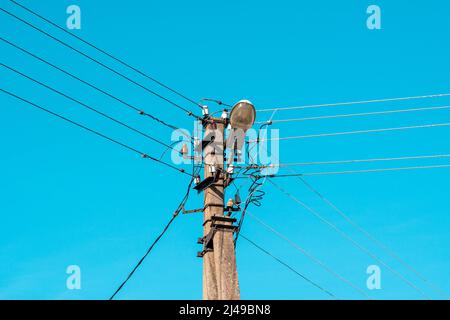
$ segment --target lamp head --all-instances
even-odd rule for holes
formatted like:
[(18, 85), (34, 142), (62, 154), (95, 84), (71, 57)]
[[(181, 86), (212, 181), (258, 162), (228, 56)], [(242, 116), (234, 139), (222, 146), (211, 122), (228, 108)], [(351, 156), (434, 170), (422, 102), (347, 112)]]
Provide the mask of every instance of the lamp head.
[(230, 116), (230, 124), (233, 129), (240, 129), (246, 131), (252, 127), (255, 121), (256, 117), (256, 111), (253, 104), (247, 100), (242, 100), (235, 104), (231, 111)]

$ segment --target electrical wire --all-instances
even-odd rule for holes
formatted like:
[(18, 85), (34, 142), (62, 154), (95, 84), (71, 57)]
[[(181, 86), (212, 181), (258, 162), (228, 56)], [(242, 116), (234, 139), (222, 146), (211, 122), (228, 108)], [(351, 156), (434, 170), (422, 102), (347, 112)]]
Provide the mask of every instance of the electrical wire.
[(134, 148), (126, 144), (114, 139), (107, 136), (101, 133), (72, 120), (56, 113), (34, 103), (30, 101), (15, 94), (0, 88), (0, 91), (6, 94), (24, 102), (32, 106), (52, 115), (72, 124), (81, 128), (89, 132), (108, 140), (129, 150), (139, 154), (142, 158), (149, 159), (155, 162), (157, 162), (173, 169), (184, 174), (189, 175), (184, 169), (180, 169), (168, 163), (153, 157)]
[(43, 30), (35, 26), (29, 22), (25, 20), (2, 8), (0, 10), (12, 17), (25, 24), (55, 41), (72, 50), (92, 61), (113, 73), (135, 85), (146, 91), (151, 94), (165, 101), (175, 107), (185, 112), (188, 116), (192, 116), (198, 119), (202, 119), (196, 115), (192, 112), (169, 99), (154, 91), (121, 73), (101, 62), (93, 58), (72, 46), (61, 40), (55, 37)]
[(320, 172), (294, 173), (292, 174), (283, 174), (265, 175), (266, 177), (271, 178), (297, 177), (308, 176), (336, 175), (346, 174), (365, 173), (387, 172), (396, 171), (405, 171), (414, 170), (429, 169), (450, 168), (450, 164), (444, 164), (442, 165), (431, 165), (415, 166), (407, 167), (385, 168), (373, 169), (351, 170), (338, 171)]
[(26, 54), (59, 71), (82, 83), (99, 92), (111, 98), (129, 108), (137, 112), (141, 115), (146, 116), (150, 118), (158, 123), (168, 127), (173, 130), (181, 130), (181, 129), (160, 119), (129, 103), (98, 87), (88, 82), (65, 70), (36, 55), (25, 49), (1, 37), (0, 36), (0, 40), (21, 51)]
[[(445, 127), (450, 126), (450, 122), (445, 123), (438, 123), (419, 125), (411, 126), (397, 127), (377, 129), (360, 130), (354, 131), (340, 132), (326, 133), (316, 134), (304, 135), (285, 137), (272, 138), (266, 139), (262, 139), (259, 141), (276, 141), (289, 140), (304, 139), (320, 137), (341, 136), (346, 135), (350, 135), (370, 133), (376, 133), (394, 131), (398, 131), (415, 129)], [(250, 141), (254, 142), (255, 140)]]
[(367, 295), (363, 290), (341, 275), (335, 271), (330, 267), (297, 244), (268, 224), (249, 212), (246, 213), (250, 216), (249, 217), (261, 225), (269, 231), (274, 234), (288, 243), (294, 248), (316, 264), (320, 266), (326, 271), (338, 279), (342, 281), (354, 289), (359, 293), (366, 298), (371, 300), (370, 296)]
[(93, 48), (107, 56), (139, 74), (163, 87), (168, 90), (182, 98), (196, 105), (202, 107), (198, 103), (172, 88), (137, 68), (132, 66), (123, 60), (116, 57), (104, 50), (95, 45), (91, 42), (87, 41), (80, 37), (68, 31), (54, 22), (29, 8), (22, 4), (18, 2), (13, 0), (9, 0), (9, 1), (27, 11), (37, 17), (52, 25), (67, 34), (75, 38)]
[[(333, 115), (317, 116), (311, 117), (295, 118), (287, 119), (267, 120), (273, 123), (281, 123), (298, 122), (314, 120), (333, 119), (346, 118), (367, 116), (392, 114), (413, 112), (424, 111), (430, 111), (439, 110), (450, 109), (450, 106), (433, 106), (435, 107), (412, 108), (408, 109), (392, 110), (371, 112), (359, 113), (343, 114)], [(266, 123), (268, 121), (259, 121), (261, 122), (256, 122), (256, 124)]]
[(275, 256), (271, 253), (254, 242), (245, 236), (245, 235), (241, 234), (241, 237), (245, 240), (251, 244), (256, 248), (272, 258), (282, 265), (284, 266), (301, 278), (320, 290), (328, 295), (334, 299), (338, 298), (332, 293), (305, 276), (296, 270), (288, 264)]
[(322, 161), (305, 162), (289, 163), (283, 163), (264, 165), (257, 166), (262, 169), (271, 168), (277, 168), (301, 166), (312, 166), (325, 165), (348, 164), (360, 163), (383, 162), (396, 161), (411, 160), (430, 159), (434, 159), (449, 158), (450, 154), (437, 154), (433, 155), (408, 156), (397, 157), (381, 158), (358, 159), (344, 160)]
[(402, 275), (396, 271), (376, 255), (360, 244), (349, 235), (334, 224), (323, 217), (317, 212), (281, 187), (272, 180), (268, 180), (272, 185), (282, 193), (305, 209), (316, 217), (322, 222), (330, 227), (334, 230), (341, 236), (347, 240), (360, 250), (379, 263), (385, 267), (394, 275), (406, 284), (412, 288), (420, 294), (427, 299), (430, 299), (423, 291)]
[(440, 288), (429, 281), (429, 280), (413, 267), (401, 258), (389, 247), (383, 243), (347, 215), (332, 202), (327, 198), (307, 181), (303, 177), (298, 177), (301, 182), (309, 189), (315, 194), (327, 205), (331, 208), (341, 216), (367, 238), (380, 248), (388, 253), (392, 257), (399, 262), (404, 266), (411, 271), (420, 279), (424, 282), (437, 293), (444, 297), (446, 296), (445, 292)]
[(186, 202), (187, 202), (193, 182), (195, 178), (195, 169), (193, 169), (192, 179), (190, 181), (186, 192), (182, 200), (179, 204), (172, 217), (162, 231), (153, 242), (150, 246), (145, 253), (131, 271), (126, 278), (119, 286), (114, 293), (108, 300), (113, 300), (115, 297), (122, 289), (125, 285), (131, 278), (139, 267), (150, 253), (155, 246), (165, 234), (175, 219), (183, 209)]
[[(265, 192), (261, 190), (266, 181), (266, 177), (261, 177), (261, 169), (256, 166), (253, 165), (249, 166), (243, 171), (243, 175), (248, 177), (252, 182), (248, 190), (248, 195), (245, 202), (238, 225), (234, 241), (235, 247), (236, 247), (240, 232), (242, 228), (247, 210), (250, 204), (253, 204), (258, 207), (261, 206), (261, 202), (265, 194)], [(272, 124), (269, 122), (260, 126), (257, 135), (257, 143), (250, 146), (247, 142), (247, 154), (250, 161), (250, 152), (255, 146), (259, 144), (262, 129), (266, 126), (270, 126)], [(271, 120), (276, 112), (275, 110), (271, 116)], [(254, 161), (252, 158), (251, 160), (252, 164)], [(264, 131), (265, 135), (268, 133)], [(264, 179), (260, 182), (261, 178)]]
[(170, 226), (177, 216), (177, 215), (174, 214), (162, 231), (147, 250), (143, 257), (141, 258), (126, 278), (119, 286), (114, 293), (109, 299), (109, 300), (113, 300), (117, 294), (121, 291), (125, 284), (128, 282), (135, 272), (143, 262), (148, 255), (152, 250), (154, 247), (162, 237), (167, 231)]
[[(423, 281), (431, 288), (436, 292), (443, 296), (446, 295), (444, 291), (437, 286), (432, 283), (410, 265), (408, 264), (402, 259), (391, 249), (382, 243), (373, 236), (367, 231), (360, 226), (335, 205), (329, 200), (321, 193), (308, 182), (307, 182), (305, 178), (298, 174), (297, 178), (309, 189), (315, 194), (323, 201), (346, 220), (354, 227), (360, 232), (364, 234), (367, 238), (373, 242), (379, 247), (386, 251), (389, 255), (398, 261), (412, 271)], [(419, 157), (402, 157), (397, 159), (406, 159), (417, 158)], [(293, 174), (296, 174), (295, 170), (288, 168)], [(440, 156), (442, 155), (432, 155), (431, 157)], [(420, 158), (430, 157), (429, 156), (422, 156)], [(265, 145), (260, 145), (264, 148), (265, 148)], [(279, 158), (275, 160), (279, 162)], [(395, 158), (391, 158), (387, 160), (394, 159)]]
[[(244, 207), (243, 207), (240, 219), (238, 224), (234, 241), (235, 247), (237, 243), (244, 221), (247, 210), (251, 203), (257, 207), (261, 207), (261, 202), (265, 194), (265, 192), (261, 190), (265, 182), (266, 178), (265, 178), (261, 177), (259, 168), (255, 170), (251, 169), (246, 169), (243, 173), (243, 175), (247, 176), (252, 182), (248, 190), (248, 195), (244, 203)], [(264, 180), (260, 182), (261, 178)]]
[(217, 99), (207, 98), (203, 98), (199, 101), (202, 101), (213, 102), (220, 106), (222, 105), (227, 107), (231, 108), (234, 106), (230, 104), (229, 104)]
[(108, 119), (147, 138), (157, 143), (173, 150), (175, 149), (171, 146), (145, 133), (127, 124), (112, 117), (107, 114), (96, 109), (68, 95), (60, 91), (29, 76), (13, 68), (2, 63), (0, 65), (21, 76), (41, 86), (46, 88), (51, 91), (56, 93), (61, 96), (74, 102)]
[(332, 103), (324, 104), (319, 104), (299, 106), (290, 107), (272, 108), (262, 109), (258, 109), (257, 112), (263, 112), (282, 111), (291, 110), (308, 109), (315, 108), (330, 107), (352, 105), (365, 104), (386, 102), (399, 101), (411, 100), (424, 99), (443, 97), (450, 96), (450, 93), (444, 93), (442, 94), (436, 94), (416, 96), (405, 97), (395, 98), (391, 98), (368, 100), (357, 101), (347, 102)]

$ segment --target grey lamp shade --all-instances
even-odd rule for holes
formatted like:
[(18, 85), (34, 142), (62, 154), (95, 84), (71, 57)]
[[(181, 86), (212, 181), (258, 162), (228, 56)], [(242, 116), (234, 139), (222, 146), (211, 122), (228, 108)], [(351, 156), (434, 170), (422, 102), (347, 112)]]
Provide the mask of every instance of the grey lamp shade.
[(241, 129), (244, 131), (246, 131), (253, 126), (256, 118), (256, 113), (255, 109), (253, 105), (250, 101), (246, 100), (242, 100), (233, 106), (230, 116), (230, 124), (232, 128), (237, 129)]

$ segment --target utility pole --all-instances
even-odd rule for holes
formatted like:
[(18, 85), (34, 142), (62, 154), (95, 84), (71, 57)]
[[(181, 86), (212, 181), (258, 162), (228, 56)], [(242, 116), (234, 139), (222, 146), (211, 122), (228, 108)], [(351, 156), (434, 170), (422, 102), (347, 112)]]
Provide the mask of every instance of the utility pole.
[[(231, 198), (227, 203), (226, 207), (227, 215), (224, 214), (225, 204), (224, 198), (226, 189), (233, 180), (234, 161), (240, 161), (245, 133), (255, 122), (256, 112), (252, 103), (247, 100), (241, 100), (234, 105), (228, 117), (228, 111), (224, 110), (220, 118), (215, 118), (209, 115), (208, 106), (203, 106), (203, 117), (202, 122), (205, 133), (201, 142), (197, 140), (194, 141), (196, 157), (198, 153), (203, 153), (202, 158), (204, 166), (204, 178), (203, 182), (197, 176), (195, 190), (204, 192), (204, 205), (202, 209), (190, 210), (183, 213), (203, 211), (204, 216), (203, 223), (203, 237), (199, 239), (198, 243), (203, 245), (203, 250), (197, 254), (203, 258), (203, 300), (240, 300), (240, 293), (236, 262), (234, 235), (237, 230), (236, 219), (232, 217), (232, 212), (240, 211), (240, 200), (237, 193), (235, 197), (235, 203)], [(225, 143), (225, 129), (229, 125), (230, 133)], [(187, 147), (181, 152), (186, 156)], [(226, 149), (228, 153), (225, 160), (225, 153)]]
[(226, 174), (224, 168), (224, 158), (225, 144), (224, 133), (227, 122), (227, 119), (221, 118), (209, 118), (204, 125), (205, 127), (205, 135), (211, 142), (204, 147), (204, 180), (211, 179), (212, 183), (204, 189), (204, 210), (203, 237), (201, 240), (204, 246), (204, 251), (199, 255), (203, 257), (203, 300), (235, 300), (240, 299), (240, 293), (238, 281), (234, 241), (235, 219), (224, 215), (224, 197)]

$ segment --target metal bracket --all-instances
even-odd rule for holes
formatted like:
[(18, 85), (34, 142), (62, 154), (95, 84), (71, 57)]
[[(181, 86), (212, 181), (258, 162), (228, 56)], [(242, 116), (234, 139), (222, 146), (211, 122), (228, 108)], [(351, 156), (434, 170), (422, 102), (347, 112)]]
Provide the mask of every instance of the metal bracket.
[(212, 252), (213, 250), (213, 244), (212, 240), (216, 230), (213, 229), (215, 228), (212, 228), (207, 235), (203, 237), (198, 239), (197, 243), (202, 244), (203, 244), (203, 249), (202, 251), (197, 253), (197, 257), (202, 257), (208, 252)]
[(217, 221), (222, 222), (228, 222), (232, 224), (236, 222), (237, 220), (234, 218), (227, 217), (223, 216), (211, 216), (211, 220), (213, 224), (214, 225)]
[(197, 253), (197, 257), (202, 258), (203, 258), (203, 257), (207, 252), (211, 252), (214, 250), (210, 249), (205, 249), (202, 251)]
[(217, 169), (214, 175), (206, 178), (194, 187), (194, 189), (198, 191), (198, 193), (209, 187), (213, 184), (219, 180), (220, 175), (222, 172), (222, 170), (221, 169)]
[[(214, 249), (213, 244), (213, 240), (215, 233), (219, 230), (230, 232), (236, 232), (238, 227), (233, 224), (237, 221), (237, 219), (225, 216), (212, 216), (211, 219), (205, 221), (203, 225), (211, 221), (211, 228), (208, 234), (203, 237), (198, 239), (197, 244), (203, 244), (203, 250), (197, 253), (197, 257), (202, 257), (208, 252), (212, 252)], [(228, 222), (229, 224), (224, 224)]]
[(200, 212), (203, 212), (204, 210), (203, 208), (199, 209), (187, 210), (186, 211), (183, 205), (182, 209), (182, 213), (184, 214), (188, 214)]

